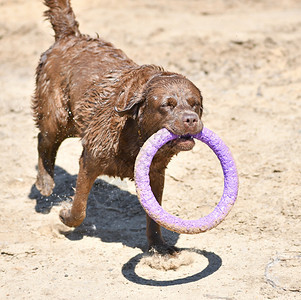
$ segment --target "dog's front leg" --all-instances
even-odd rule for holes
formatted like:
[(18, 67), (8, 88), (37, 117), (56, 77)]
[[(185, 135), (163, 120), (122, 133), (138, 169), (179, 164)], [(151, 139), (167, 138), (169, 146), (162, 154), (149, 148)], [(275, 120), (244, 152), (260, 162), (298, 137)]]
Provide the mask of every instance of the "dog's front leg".
[[(171, 246), (166, 243), (163, 238), (161, 232), (161, 227), (147, 215), (147, 224), (146, 231), (148, 242), (150, 252), (157, 252), (164, 255), (167, 254), (173, 254), (179, 250), (175, 246)], [(165, 170), (156, 171), (152, 170), (150, 172), (150, 182), (151, 188), (155, 197), (161, 206), (162, 200), (163, 192), (165, 177)]]
[(76, 186), (76, 191), (72, 205), (71, 209), (62, 209), (60, 212), (60, 218), (62, 222), (66, 225), (70, 227), (76, 227), (80, 225), (84, 220), (86, 215), (86, 211), (88, 196), (91, 189), (96, 178), (99, 174), (94, 162), (92, 158), (87, 155), (84, 150), (80, 159), (80, 166)]

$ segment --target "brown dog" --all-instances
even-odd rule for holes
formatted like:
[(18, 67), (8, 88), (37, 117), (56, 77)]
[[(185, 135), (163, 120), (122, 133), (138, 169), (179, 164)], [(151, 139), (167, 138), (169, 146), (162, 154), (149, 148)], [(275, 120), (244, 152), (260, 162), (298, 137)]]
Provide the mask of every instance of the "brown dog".
[[(155, 156), (150, 169), (150, 181), (153, 192), (160, 205), (163, 191), (165, 169), (172, 156), (179, 152), (192, 149), (195, 142), (188, 136), (201, 132), (202, 96), (197, 87), (182, 75), (165, 71), (161, 68), (153, 65), (138, 65), (128, 58), (123, 52), (104, 40), (81, 34), (69, 0), (44, 0), (49, 9), (45, 14), (50, 21), (55, 32), (55, 43), (41, 56), (36, 75), (36, 88), (33, 100), (33, 108), (35, 120), (40, 132), (38, 136), (38, 148), (39, 156), (36, 186), (43, 195), (50, 195), (54, 187), (54, 167), (57, 150), (64, 139), (71, 137), (78, 137), (82, 139), (83, 150), (80, 160), (80, 169), (77, 179), (75, 196), (71, 210), (64, 209), (59, 213), (63, 223), (71, 227), (79, 226), (84, 221), (89, 192), (96, 178), (102, 174), (133, 179), (133, 173), (135, 160), (141, 146), (152, 134), (164, 127), (181, 137), (162, 147)], [(175, 247), (169, 247), (163, 240), (159, 226), (147, 216), (147, 235), (149, 246), (162, 253), (175, 251)]]

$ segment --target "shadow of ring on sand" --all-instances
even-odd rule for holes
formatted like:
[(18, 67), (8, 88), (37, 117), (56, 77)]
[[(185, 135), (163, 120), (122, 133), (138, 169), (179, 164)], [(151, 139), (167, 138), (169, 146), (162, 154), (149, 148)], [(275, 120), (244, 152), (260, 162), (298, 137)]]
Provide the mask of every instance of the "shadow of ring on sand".
[(222, 259), (215, 253), (197, 249), (182, 248), (179, 250), (184, 250), (196, 253), (204, 256), (208, 260), (208, 264), (206, 268), (199, 272), (193, 275), (182, 278), (171, 280), (167, 280), (159, 281), (152, 279), (146, 279), (141, 277), (136, 274), (135, 269), (141, 259), (145, 254), (143, 253), (139, 254), (132, 258), (126, 263), (122, 266), (122, 273), (125, 278), (130, 281), (134, 283), (142, 285), (155, 286), (171, 286), (185, 284), (198, 281), (211, 275), (215, 272), (221, 267), (222, 263)]

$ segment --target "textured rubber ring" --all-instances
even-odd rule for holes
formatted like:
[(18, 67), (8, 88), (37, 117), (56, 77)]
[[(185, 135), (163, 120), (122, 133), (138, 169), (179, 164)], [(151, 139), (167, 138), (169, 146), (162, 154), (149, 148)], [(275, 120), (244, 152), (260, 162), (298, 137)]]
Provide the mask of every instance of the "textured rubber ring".
[(233, 206), (236, 200), (238, 192), (238, 177), (236, 167), (230, 151), (223, 141), (213, 132), (204, 127), (200, 133), (193, 136), (192, 137), (205, 143), (211, 148), (218, 158), (222, 166), (224, 177), (224, 190), (221, 199), (212, 212), (206, 216), (196, 220), (184, 220), (178, 217), (172, 215), (165, 211), (158, 203), (150, 187), (149, 170), (152, 160), (156, 153), (163, 145), (172, 140), (179, 137), (164, 128), (154, 134), (145, 142), (136, 159), (135, 166), (135, 182), (138, 199), (146, 212), (154, 221), (165, 228), (178, 233), (195, 234), (207, 231), (215, 227), (223, 221)]

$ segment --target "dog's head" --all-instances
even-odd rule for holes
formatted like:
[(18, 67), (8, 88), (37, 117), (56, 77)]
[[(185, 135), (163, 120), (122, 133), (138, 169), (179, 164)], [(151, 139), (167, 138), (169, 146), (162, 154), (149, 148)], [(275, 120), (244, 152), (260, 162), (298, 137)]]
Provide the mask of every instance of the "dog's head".
[(190, 150), (194, 147), (194, 141), (191, 136), (201, 131), (203, 127), (201, 120), (202, 112), (202, 96), (199, 90), (193, 83), (183, 76), (175, 73), (162, 72), (154, 76), (147, 81), (144, 86), (143, 91), (138, 97), (128, 97), (127, 105), (118, 114), (126, 114), (136, 119), (141, 137), (145, 140), (162, 127), (181, 137), (172, 141), (172, 146), (181, 151)]

